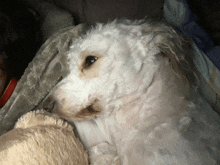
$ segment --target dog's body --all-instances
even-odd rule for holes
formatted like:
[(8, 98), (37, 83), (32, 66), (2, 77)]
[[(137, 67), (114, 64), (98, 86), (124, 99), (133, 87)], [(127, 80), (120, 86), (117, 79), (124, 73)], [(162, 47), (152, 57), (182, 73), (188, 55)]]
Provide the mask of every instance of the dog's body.
[(163, 165), (172, 164), (184, 165), (201, 164), (218, 164), (220, 161), (220, 140), (219, 117), (199, 94), (193, 84), (194, 80), (193, 72), (188, 59), (191, 55), (188, 43), (185, 41), (184, 37), (178, 34), (170, 27), (162, 23), (122, 23), (115, 21), (106, 25), (99, 25), (73, 44), (68, 55), (69, 60), (70, 74), (58, 84), (52, 92), (53, 98), (48, 98), (49, 104), (56, 102), (53, 106), (53, 112), (70, 121), (74, 121), (81, 139), (86, 149), (89, 149), (90, 162), (93, 164), (122, 164), (126, 165), (149, 164)]

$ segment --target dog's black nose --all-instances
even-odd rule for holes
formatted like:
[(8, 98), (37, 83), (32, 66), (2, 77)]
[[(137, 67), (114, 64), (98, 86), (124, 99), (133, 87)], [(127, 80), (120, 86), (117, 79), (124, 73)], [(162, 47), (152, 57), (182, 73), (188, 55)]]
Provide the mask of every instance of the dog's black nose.
[(50, 96), (44, 101), (43, 106), (43, 107), (46, 111), (51, 112), (54, 110), (56, 103), (56, 101), (53, 96)]

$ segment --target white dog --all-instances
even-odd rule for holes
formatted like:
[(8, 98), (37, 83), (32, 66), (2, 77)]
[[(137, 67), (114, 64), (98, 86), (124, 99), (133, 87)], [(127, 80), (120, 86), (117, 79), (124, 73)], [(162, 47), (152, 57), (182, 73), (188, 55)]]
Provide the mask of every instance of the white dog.
[(74, 121), (81, 139), (86, 149), (88, 149), (91, 164), (105, 164), (141, 165), (145, 164), (160, 165), (213, 165), (220, 164), (220, 132), (219, 117), (199, 94), (194, 86), (195, 78), (191, 65), (190, 56), (190, 45), (184, 37), (176, 32), (173, 28), (162, 23), (148, 22), (114, 21), (105, 25), (99, 24), (84, 36), (73, 43), (68, 54), (70, 74), (61, 81), (55, 88), (45, 104), (45, 108), (51, 106), (50, 110), (69, 121)]

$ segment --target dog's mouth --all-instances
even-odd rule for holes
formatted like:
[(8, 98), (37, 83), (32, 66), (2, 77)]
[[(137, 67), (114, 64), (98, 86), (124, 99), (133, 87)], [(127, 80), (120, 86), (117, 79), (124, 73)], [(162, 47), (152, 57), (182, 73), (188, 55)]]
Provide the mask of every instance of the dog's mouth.
[(100, 100), (96, 99), (91, 103), (93, 104), (91, 104), (85, 108), (81, 110), (76, 114), (76, 118), (80, 120), (86, 120), (94, 118), (98, 115), (103, 111), (103, 106), (101, 104)]
[(76, 114), (76, 116), (80, 116), (80, 117), (84, 116), (88, 116), (95, 115), (101, 112), (99, 111), (98, 111), (92, 106), (94, 105), (91, 105), (87, 107), (82, 110)]

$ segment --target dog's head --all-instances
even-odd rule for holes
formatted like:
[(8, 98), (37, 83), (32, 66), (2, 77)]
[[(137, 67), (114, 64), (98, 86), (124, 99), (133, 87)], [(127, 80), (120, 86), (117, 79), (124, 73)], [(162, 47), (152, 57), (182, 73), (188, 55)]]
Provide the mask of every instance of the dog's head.
[(163, 23), (157, 23), (123, 22), (115, 21), (106, 25), (99, 24), (84, 36), (73, 43), (68, 54), (70, 74), (59, 83), (58, 83), (45, 103), (45, 109), (51, 104), (50, 109), (58, 114), (62, 117), (71, 120), (81, 120), (90, 119), (100, 114), (108, 114), (119, 107), (122, 103), (119, 99), (134, 98), (138, 94), (142, 94), (148, 87), (151, 83), (155, 72), (159, 67), (158, 58), (166, 59), (170, 64), (174, 71), (184, 82), (190, 78), (187, 76), (193, 74), (189, 66), (190, 50), (190, 45), (184, 37), (176, 32), (173, 28)]

